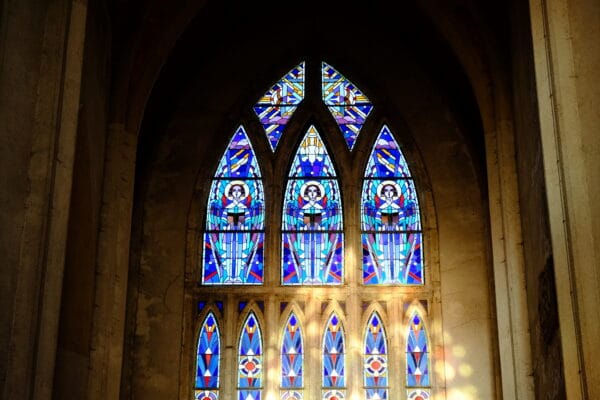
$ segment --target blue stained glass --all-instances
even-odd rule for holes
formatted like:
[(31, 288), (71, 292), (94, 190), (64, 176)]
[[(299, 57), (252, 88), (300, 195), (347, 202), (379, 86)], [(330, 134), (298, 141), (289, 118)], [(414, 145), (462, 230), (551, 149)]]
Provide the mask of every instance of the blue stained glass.
[(388, 391), (387, 389), (375, 388), (369, 388), (365, 390), (365, 399), (368, 400), (387, 400), (388, 396)]
[(218, 400), (218, 391), (202, 390), (195, 390), (194, 397), (195, 400)]
[(261, 398), (262, 392), (259, 390), (240, 390), (238, 393), (238, 400), (260, 400)]
[(341, 197), (332, 162), (322, 141), (315, 127), (311, 126), (301, 143), (293, 161), (284, 195), (282, 269), (282, 279), (284, 284), (338, 284), (342, 282), (343, 264), (343, 225)]
[(303, 387), (303, 344), (302, 331), (296, 315), (293, 312), (288, 319), (284, 330), (281, 351), (281, 387), (286, 389)]
[[(387, 346), (385, 332), (382, 322), (377, 313), (373, 313), (369, 320), (366, 328), (364, 346), (364, 385), (366, 389), (371, 388), (384, 388), (388, 386)], [(386, 391), (376, 390), (368, 398), (378, 395)]]
[(285, 126), (303, 99), (304, 97), (304, 79), (305, 63), (302, 62), (271, 87), (258, 102), (253, 108), (265, 130), (272, 151), (275, 151)]
[(323, 395), (322, 399), (325, 400), (343, 400), (346, 398), (345, 395), (345, 390), (323, 390)]
[(393, 180), (366, 179), (363, 184), (362, 207), (362, 229), (369, 231), (416, 231), (421, 229), (417, 196), (413, 181), (409, 179)]
[[(195, 387), (198, 389), (219, 389), (219, 373), (220, 351), (220, 336), (218, 326), (215, 317), (211, 311), (205, 318), (199, 335), (197, 357), (196, 380)], [(208, 393), (217, 392), (215, 391), (205, 391)], [(210, 397), (208, 394), (203, 397)]]
[(349, 149), (352, 150), (356, 140), (365, 121), (373, 107), (368, 98), (352, 83), (331, 66), (323, 62), (322, 65), (322, 98), (339, 126), (343, 134)]
[(334, 313), (330, 318), (326, 326), (323, 341), (323, 365), (322, 376), (324, 388), (341, 388), (345, 387), (345, 359), (344, 330), (338, 316)]
[(407, 391), (407, 399), (410, 400), (429, 400), (430, 398), (430, 394), (429, 390), (418, 389), (414, 390), (415, 389), (410, 389), (408, 390)]
[(414, 312), (409, 322), (409, 329), (408, 334), (406, 355), (407, 365), (407, 387), (418, 387), (429, 386), (429, 349), (427, 337), (423, 321), (418, 312)]
[(363, 284), (423, 284), (423, 266), (421, 246), (422, 240), (420, 214), (417, 193), (406, 162), (395, 139), (388, 128), (384, 125), (372, 150), (366, 170), (361, 199), (361, 219), (363, 254)]
[(362, 233), (363, 259), (363, 284), (423, 284), (423, 269), (421, 245), (422, 239), (422, 233), (406, 233), (391, 232), (387, 233)]
[(410, 177), (410, 170), (396, 140), (387, 126), (384, 125), (377, 138), (366, 169), (365, 178), (377, 178), (388, 179), (406, 177)]
[(212, 183), (209, 196), (206, 229), (204, 236), (204, 250), (202, 283), (208, 285), (231, 284), (261, 284), (263, 280), (264, 206), (264, 191), (256, 158), (248, 137), (241, 125), (231, 140), (219, 164), (215, 178)]
[(290, 390), (292, 391), (282, 391), (280, 396), (280, 400), (302, 400), (303, 398), (302, 391), (294, 390)]
[(238, 400), (244, 400), (260, 400), (262, 383), (262, 371), (263, 367), (262, 358), (262, 347), (261, 330), (255, 314), (251, 312), (246, 319), (242, 329), (239, 344), (238, 383)]

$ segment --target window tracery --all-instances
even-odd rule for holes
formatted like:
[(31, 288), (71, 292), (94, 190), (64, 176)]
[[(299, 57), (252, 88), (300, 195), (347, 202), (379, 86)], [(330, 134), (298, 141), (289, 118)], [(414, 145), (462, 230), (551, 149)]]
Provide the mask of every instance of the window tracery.
[[(199, 308), (220, 309), (222, 317), (212, 311), (204, 312), (197, 338), (195, 398), (205, 400), (232, 398), (239, 400), (258, 400), (272, 396), (287, 400), (315, 399), (340, 400), (359, 393), (367, 400), (388, 399), (392, 390), (401, 390), (403, 399), (427, 400), (432, 392), (432, 378), (429, 372), (429, 344), (422, 319), (431, 317), (426, 313), (412, 313), (407, 333), (395, 337), (383, 317), (390, 318), (409, 302), (428, 297), (422, 251), (423, 235), (418, 197), (413, 177), (396, 138), (389, 127), (382, 123), (378, 132), (364, 127), (365, 120), (374, 107), (362, 92), (329, 64), (321, 63), (322, 100), (333, 116), (344, 136), (345, 150), (354, 157), (365, 157), (366, 169), (357, 176), (344, 176), (362, 191), (344, 195), (344, 202), (360, 202), (360, 214), (353, 225), (345, 227), (341, 188), (343, 184), (335, 169), (336, 154), (328, 149), (314, 124), (302, 131), (290, 130), (288, 123), (304, 99), (305, 61), (272, 86), (254, 107), (274, 157), (281, 157), (275, 151), (282, 135), (303, 135), (283, 182), (270, 182), (266, 190), (281, 190), (283, 203), (281, 223), (270, 227), (268, 235), (281, 235), (281, 247), (265, 252), (265, 216), (281, 205), (266, 201), (258, 159), (249, 141), (265, 137), (250, 134), (241, 126), (237, 129), (220, 161), (209, 191), (202, 254), (202, 269)], [(233, 361), (226, 366), (206, 357), (215, 350), (221, 356), (225, 351)], [(361, 131), (361, 140), (372, 140), (370, 151), (355, 152)], [(348, 248), (343, 243), (350, 231), (361, 245)], [(218, 380), (220, 376), (236, 375), (229, 386)], [(277, 357), (267, 357), (269, 346), (276, 346)], [(348, 280), (348, 267), (362, 272)], [(218, 344), (208, 339), (209, 329), (216, 333)], [(393, 347), (407, 350), (398, 355), (389, 350)], [(278, 274), (266, 273), (264, 268), (278, 268)], [(391, 296), (393, 287), (399, 289), (403, 296)], [(358, 343), (354, 354), (348, 348), (350, 342)], [(336, 134), (323, 129), (322, 135)], [(344, 268), (344, 259), (353, 260)], [(220, 345), (229, 342), (229, 350)], [(347, 291), (351, 286), (362, 290)], [(229, 332), (237, 332), (235, 339)]]

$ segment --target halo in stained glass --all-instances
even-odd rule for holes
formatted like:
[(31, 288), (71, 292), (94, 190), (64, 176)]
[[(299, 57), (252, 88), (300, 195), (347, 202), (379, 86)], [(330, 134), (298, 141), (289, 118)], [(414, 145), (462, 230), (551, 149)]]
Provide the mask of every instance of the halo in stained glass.
[(240, 337), (239, 343), (238, 372), (238, 400), (249, 400), (251, 399), (259, 400), (261, 395), (263, 361), (261, 330), (257, 319), (254, 313), (250, 312), (244, 323)]
[(407, 164), (398, 144), (388, 127), (383, 126), (374, 145), (366, 168), (361, 200), (361, 220), (363, 255), (363, 284), (423, 284), (422, 238), (420, 213), (416, 189)]
[(282, 266), (282, 280), (284, 285), (338, 284), (342, 283), (343, 263), (343, 225), (341, 196), (333, 165), (323, 142), (314, 126), (310, 126), (297, 151), (292, 164), (284, 196), (282, 233), (283, 237)]
[(261, 284), (263, 280), (264, 211), (264, 192), (260, 172), (254, 151), (244, 129), (241, 125), (235, 133), (222, 157), (211, 185), (208, 202), (206, 226), (204, 240), (202, 283), (206, 285), (237, 284)]
[(429, 349), (427, 336), (422, 318), (418, 312), (414, 312), (411, 317), (409, 323), (407, 339), (406, 360), (407, 364), (406, 369), (407, 383), (407, 387), (426, 387), (430, 385), (429, 376)]
[(218, 396), (219, 380), (220, 352), (220, 334), (215, 315), (210, 311), (203, 321), (198, 340), (196, 371), (196, 381), (195, 386), (198, 392), (205, 392), (198, 398), (202, 399), (207, 398), (212, 399), (211, 395)]
[(323, 338), (322, 383), (323, 388), (345, 388), (345, 345), (344, 330), (341, 322), (337, 314), (333, 313), (330, 318), (326, 326)]
[(281, 387), (287, 389), (303, 387), (303, 373), (304, 375), (303, 363), (304, 359), (302, 330), (298, 319), (294, 313), (291, 313), (284, 328), (281, 350)]
[(265, 130), (272, 151), (275, 151), (282, 134), (285, 126), (294, 113), (304, 97), (304, 79), (305, 63), (302, 62), (290, 71), (270, 88), (259, 100), (253, 108)]
[(368, 98), (351, 82), (329, 64), (322, 62), (322, 98), (343, 133), (346, 142), (349, 149), (352, 150), (362, 127), (373, 107)]

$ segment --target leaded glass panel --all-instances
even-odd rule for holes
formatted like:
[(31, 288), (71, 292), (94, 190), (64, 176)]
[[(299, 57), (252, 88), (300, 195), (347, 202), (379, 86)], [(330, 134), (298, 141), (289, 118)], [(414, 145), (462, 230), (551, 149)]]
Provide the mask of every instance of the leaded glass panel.
[(364, 385), (367, 399), (380, 399), (387, 398), (388, 375), (387, 342), (384, 328), (381, 319), (377, 313), (373, 313), (368, 321), (365, 334), (364, 347), (364, 371), (363, 369)]
[(303, 367), (304, 355), (302, 331), (298, 319), (294, 313), (291, 313), (286, 323), (284, 330), (281, 351), (281, 387), (286, 389), (303, 387), (303, 376), (304, 372)]
[(406, 355), (407, 367), (406, 371), (407, 381), (407, 387), (426, 387), (430, 385), (429, 378), (429, 349), (426, 331), (425, 330), (423, 320), (419, 313), (415, 312), (412, 316), (409, 322), (409, 330), (407, 340), (407, 348)]
[(369, 100), (358, 88), (335, 69), (324, 61), (322, 64), (322, 98), (343, 133), (348, 148), (352, 150), (362, 127), (373, 107)]
[(283, 236), (282, 265), (282, 280), (285, 285), (304, 284), (338, 284), (342, 282), (343, 266), (343, 226), (341, 196), (333, 165), (325, 147), (315, 127), (311, 126), (301, 143), (293, 162), (284, 194), (284, 203), (282, 232)]
[(220, 356), (220, 334), (216, 319), (213, 313), (209, 312), (205, 318), (201, 328), (198, 340), (196, 371), (196, 381), (195, 385), (197, 393), (201, 392), (205, 393), (199, 399), (218, 397)]
[(263, 280), (264, 207), (264, 192), (260, 172), (256, 158), (248, 137), (241, 125), (231, 140), (220, 162), (209, 192), (208, 208), (204, 241), (204, 249), (202, 283), (208, 285), (233, 284), (261, 284)]
[(423, 284), (423, 266), (421, 249), (422, 239), (420, 215), (416, 190), (406, 162), (397, 142), (388, 127), (384, 125), (375, 143), (369, 159), (363, 183), (361, 215), (363, 258), (363, 284)]
[(323, 367), (322, 372), (323, 388), (345, 388), (345, 345), (344, 330), (341, 321), (335, 312), (330, 318), (326, 326), (323, 341)]
[(304, 97), (304, 77), (305, 63), (302, 62), (286, 74), (282, 79), (277, 82), (259, 99), (258, 103), (254, 106), (254, 110), (265, 130), (272, 151), (275, 151), (285, 126), (294, 113)]
[(254, 313), (250, 312), (244, 323), (241, 334), (239, 344), (238, 377), (238, 400), (259, 400), (261, 395), (262, 381), (263, 357), (261, 331), (258, 321)]

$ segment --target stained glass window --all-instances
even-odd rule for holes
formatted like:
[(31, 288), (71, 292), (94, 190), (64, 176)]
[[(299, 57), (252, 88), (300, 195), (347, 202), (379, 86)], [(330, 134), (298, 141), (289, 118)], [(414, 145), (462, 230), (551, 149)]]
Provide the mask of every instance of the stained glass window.
[(423, 269), (421, 249), (422, 238), (419, 207), (415, 187), (406, 162), (397, 142), (388, 127), (384, 126), (380, 132), (371, 153), (363, 182), (361, 216), (363, 256), (363, 284), (423, 284)]
[(337, 314), (333, 313), (330, 318), (325, 328), (323, 343), (322, 378), (323, 394), (323, 400), (340, 400), (345, 398), (345, 345), (344, 330), (341, 322)]
[(220, 337), (219, 330), (216, 319), (213, 313), (209, 312), (205, 318), (201, 328), (198, 341), (196, 369), (195, 398), (199, 400), (217, 400), (219, 391), (219, 374), (220, 352)]
[(282, 236), (283, 234), (282, 269), (282, 280), (285, 285), (304, 284), (338, 284), (342, 283), (343, 263), (343, 227), (341, 198), (334, 168), (324, 144), (315, 127), (310, 126), (295, 155), (284, 195)]
[(258, 321), (254, 313), (250, 312), (244, 323), (241, 334), (239, 344), (238, 383), (238, 400), (260, 400), (262, 392), (262, 378), (263, 360), (261, 330)]
[(368, 321), (365, 334), (364, 349), (364, 378), (365, 400), (380, 400), (387, 399), (388, 390), (387, 345), (385, 332), (382, 321), (377, 313), (373, 313)]
[[(423, 320), (419, 313), (413, 313), (409, 322), (409, 329), (407, 337), (407, 342), (406, 359), (407, 365), (406, 370), (407, 384), (407, 388), (425, 388), (430, 385), (429, 374), (429, 349), (426, 331), (425, 330)], [(420, 391), (414, 391), (415, 393)]]
[(263, 280), (264, 207), (264, 194), (260, 171), (255, 154), (244, 128), (240, 126), (233, 136), (220, 162), (210, 189), (204, 238), (204, 249), (202, 283), (208, 285), (231, 284), (261, 284)]
[(271, 87), (258, 102), (254, 107), (254, 110), (265, 130), (272, 151), (275, 151), (285, 126), (303, 99), (304, 97), (304, 76), (305, 64), (302, 62), (290, 71), (280, 80)]
[(349, 149), (353, 149), (355, 142), (366, 119), (373, 107), (368, 98), (351, 82), (342, 75), (335, 69), (324, 61), (322, 64), (322, 98), (341, 130), (343, 134)]
[(302, 399), (302, 394), (304, 369), (303, 365), (304, 359), (304, 355), (302, 331), (298, 319), (294, 313), (291, 313), (285, 325), (281, 347), (281, 387), (282, 389), (281, 398), (298, 400)]
[(429, 390), (417, 389), (410, 389), (408, 390), (407, 391), (407, 399), (410, 400), (428, 400), (430, 399), (430, 395)]

